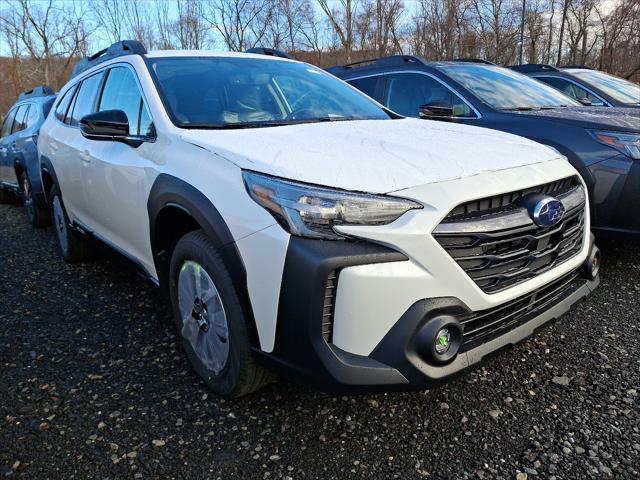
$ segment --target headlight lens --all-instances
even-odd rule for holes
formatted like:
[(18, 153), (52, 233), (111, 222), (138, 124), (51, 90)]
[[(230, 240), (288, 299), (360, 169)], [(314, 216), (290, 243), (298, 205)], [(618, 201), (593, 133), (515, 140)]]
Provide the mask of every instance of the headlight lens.
[(615, 149), (629, 157), (636, 160), (640, 160), (640, 134), (636, 133), (627, 134), (627, 133), (604, 131), (591, 131), (591, 135), (599, 142)]
[(280, 224), (293, 235), (342, 241), (345, 237), (335, 232), (334, 227), (340, 225), (384, 225), (393, 222), (409, 210), (422, 208), (421, 204), (409, 200), (381, 195), (361, 194), (298, 183), (248, 171), (243, 171), (243, 177), (248, 192), (252, 199), (271, 213)]

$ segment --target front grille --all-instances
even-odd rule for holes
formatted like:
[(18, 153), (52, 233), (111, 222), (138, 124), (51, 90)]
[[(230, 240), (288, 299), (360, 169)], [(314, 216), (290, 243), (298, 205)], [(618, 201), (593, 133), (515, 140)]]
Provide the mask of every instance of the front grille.
[(322, 336), (328, 343), (332, 342), (335, 300), (337, 281), (337, 271), (332, 271), (328, 276), (325, 291), (322, 321)]
[(551, 269), (575, 256), (582, 248), (585, 236), (586, 197), (583, 186), (579, 185), (556, 196), (565, 205), (566, 213), (561, 222), (552, 227), (542, 227), (534, 223), (526, 209), (515, 203), (499, 209), (493, 209), (488, 213), (475, 215), (454, 220), (448, 217), (434, 230), (434, 236), (439, 243), (479, 287), (486, 293), (495, 293), (519, 284)]
[(568, 192), (580, 184), (578, 178), (574, 176), (563, 179), (553, 182), (525, 189), (475, 200), (459, 205), (448, 214), (445, 221), (458, 220), (464, 218), (471, 218), (476, 216), (483, 215), (500, 210), (517, 207), (517, 202), (525, 196), (536, 193), (552, 196), (558, 196)]
[(501, 335), (525, 323), (549, 308), (575, 291), (584, 281), (580, 279), (578, 272), (573, 272), (552, 282), (529, 294), (507, 303), (491, 309), (477, 312), (460, 318), (463, 329), (463, 343), (460, 351), (466, 351)]

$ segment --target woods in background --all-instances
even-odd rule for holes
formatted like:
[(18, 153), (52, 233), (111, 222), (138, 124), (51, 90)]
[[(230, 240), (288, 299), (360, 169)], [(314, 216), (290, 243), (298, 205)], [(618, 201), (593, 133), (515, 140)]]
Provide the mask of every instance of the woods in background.
[[(20, 92), (39, 84), (46, 84), (58, 89), (68, 80), (70, 70), (77, 59), (123, 39), (139, 39), (150, 49), (218, 49), (242, 51), (257, 45), (287, 50), (297, 58), (323, 67), (391, 54), (416, 54), (432, 60), (444, 60), (464, 57), (483, 58), (505, 66), (518, 63), (521, 47), (524, 62), (539, 63), (586, 65), (637, 80), (640, 75), (640, 0), (526, 0), (524, 11), (522, 0), (122, 0), (6, 0), (0, 6), (0, 112), (4, 113)], [(520, 43), (522, 17), (524, 22), (522, 47)]]

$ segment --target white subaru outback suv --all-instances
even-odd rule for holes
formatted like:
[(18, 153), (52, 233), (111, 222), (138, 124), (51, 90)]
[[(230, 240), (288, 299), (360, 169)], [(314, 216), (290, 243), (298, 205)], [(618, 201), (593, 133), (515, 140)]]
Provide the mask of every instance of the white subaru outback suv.
[(597, 286), (599, 255), (589, 233), (589, 213), (584, 184), (572, 166), (554, 150), (525, 139), (492, 130), (398, 117), (345, 83), (309, 64), (257, 54), (174, 51), (148, 52), (137, 42), (123, 41), (79, 64), (42, 128), (38, 144), (42, 178), (63, 257), (71, 263), (88, 259), (93, 237), (129, 257), (170, 296), (177, 326), (193, 368), (216, 393), (232, 397), (246, 394), (267, 383), (273, 372), (329, 390), (356, 391), (424, 388), (463, 372), (499, 349), (526, 338), (545, 323), (560, 316)]

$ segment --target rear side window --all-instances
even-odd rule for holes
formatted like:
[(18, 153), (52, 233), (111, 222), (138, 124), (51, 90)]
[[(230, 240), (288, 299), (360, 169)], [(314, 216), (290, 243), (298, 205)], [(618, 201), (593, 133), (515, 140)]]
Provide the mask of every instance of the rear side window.
[(127, 116), (129, 124), (130, 135), (143, 135), (148, 136), (153, 135), (153, 125), (148, 111), (143, 99), (135, 77), (131, 70), (125, 67), (117, 67), (109, 70), (102, 94), (98, 111), (113, 110), (119, 110), (124, 111)]
[(26, 119), (26, 127), (24, 128), (29, 128), (35, 125), (38, 119), (38, 107), (35, 105), (31, 105), (28, 112)]
[(375, 94), (379, 76), (374, 76), (372, 77), (368, 77), (351, 80), (347, 81), (350, 84), (372, 98), (375, 98)]
[(408, 73), (402, 74), (389, 75), (385, 97), (385, 105), (394, 111), (404, 116), (413, 117), (419, 117), (420, 107), (424, 105), (449, 106), (453, 108), (453, 117), (475, 117), (474, 113), (464, 101), (447, 87), (430, 76), (420, 74)]
[(585, 89), (565, 79), (556, 77), (534, 77), (538, 80), (561, 91), (567, 95), (579, 101), (588, 100), (593, 106), (605, 106), (604, 102), (599, 98), (589, 92)]
[(11, 134), (11, 131), (17, 109), (13, 108), (7, 115), (2, 126), (1, 135), (0, 134), (1, 137), (5, 137)]
[(58, 103), (55, 112), (55, 116), (59, 121), (64, 122), (68, 109), (69, 111), (69, 106), (74, 96), (74, 94), (77, 88), (77, 84), (68, 90), (67, 91), (62, 98)]
[(66, 122), (73, 126), (77, 126), (82, 118), (87, 115), (96, 111), (95, 108), (97, 97), (103, 75), (103, 73), (101, 72), (82, 81), (75, 99), (71, 116), (71, 119)]
[(16, 133), (25, 129), (26, 127), (26, 119), (27, 113), (29, 109), (29, 105), (25, 104), (20, 106), (17, 111), (13, 125), (12, 133)]

